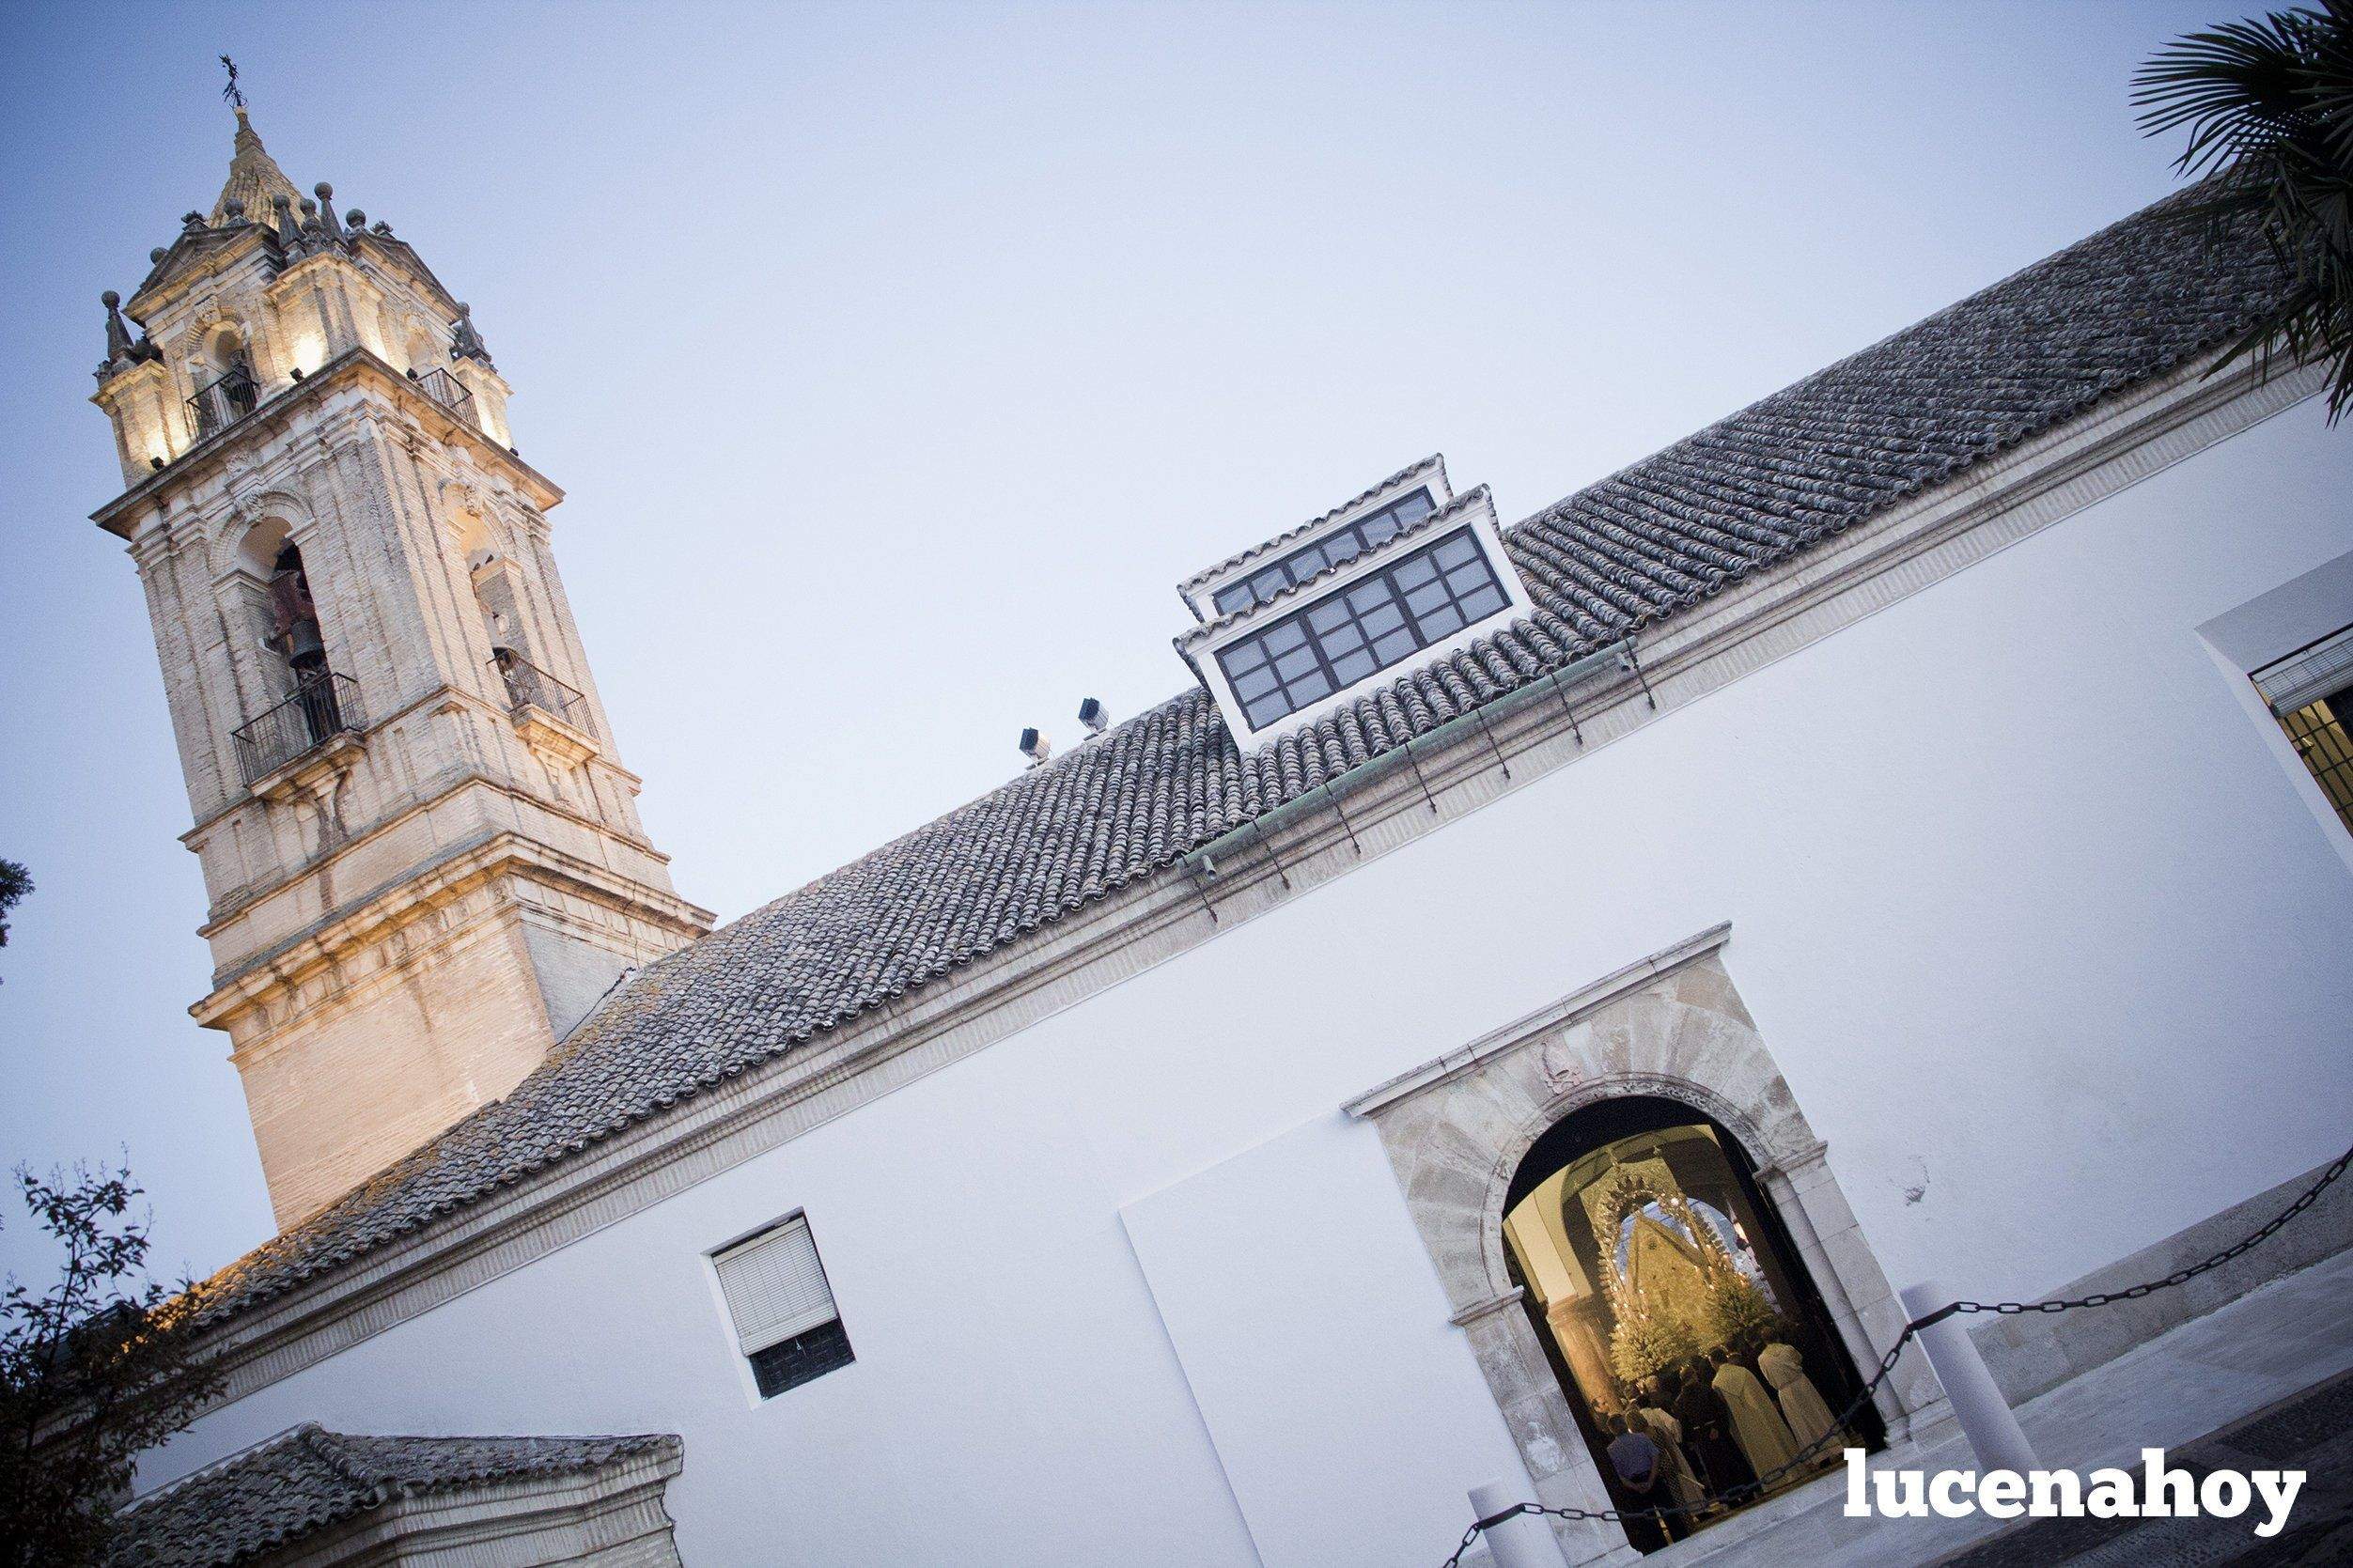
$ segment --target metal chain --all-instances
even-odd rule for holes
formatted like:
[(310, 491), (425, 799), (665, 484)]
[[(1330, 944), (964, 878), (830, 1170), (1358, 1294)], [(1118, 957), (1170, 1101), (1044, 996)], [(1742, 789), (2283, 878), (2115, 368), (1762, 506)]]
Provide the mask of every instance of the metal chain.
[(1620, 1523), (1638, 1520), (1655, 1523), (1706, 1510), (1717, 1504), (1737, 1505), (1771, 1488), (1781, 1478), (1804, 1466), (1863, 1409), (1893, 1372), (1907, 1345), (1924, 1329), (1957, 1313), (2049, 1313), (2140, 1299), (2158, 1291), (2178, 1287), (2242, 1255), (2273, 1235), (2313, 1205), (2353, 1162), (2353, 1148), (2348, 1148), (2291, 1204), (2252, 1234), (2194, 1265), (2123, 1290), (2027, 1303), (1953, 1301), (1907, 1324), (1860, 1393), (1838, 1414), (1831, 1429), (1775, 1469), (1690, 1504), (1665, 1504), (1639, 1509), (1584, 1509), (1524, 1502), (1472, 1524), (1441, 1568), (1459, 1568), (1463, 1556), (1485, 1530), (1522, 1514)]

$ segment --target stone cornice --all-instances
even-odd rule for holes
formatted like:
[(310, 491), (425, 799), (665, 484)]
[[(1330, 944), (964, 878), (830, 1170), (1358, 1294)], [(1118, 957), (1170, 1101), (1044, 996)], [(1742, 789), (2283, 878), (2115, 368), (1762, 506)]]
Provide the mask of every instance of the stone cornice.
[(160, 359), (148, 358), (126, 362), (98, 384), (88, 400), (103, 409), (109, 407), (136, 386), (160, 382), (168, 387), (171, 379), (169, 370)]
[[(475, 769), (452, 777), (451, 788), (476, 780), (591, 831), (609, 835), (651, 857), (668, 862), (648, 840), (614, 827), (560, 801), (538, 796)], [(462, 706), (490, 717), (499, 723), (514, 725), (512, 712), (460, 688), (444, 684), (409, 702), (359, 732), (365, 737), (375, 737), (429, 706)], [(197, 841), (225, 819), (255, 805), (254, 798), (246, 793), (197, 820), (179, 837), (183, 845), (194, 849)], [(643, 784), (641, 779), (600, 750), (586, 757), (587, 765), (629, 785), (632, 792)], [(393, 815), (361, 829), (338, 846), (337, 850), (364, 842), (419, 808), (419, 802), (406, 805)], [(313, 861), (304, 869), (320, 862)]]
[(1525, 1298), (1526, 1291), (1521, 1287), (1516, 1286), (1508, 1290), (1487, 1297), (1461, 1308), (1450, 1314), (1449, 1322), (1457, 1327), (1466, 1327), (1494, 1312), (1517, 1304)]
[(371, 270), (382, 268), (398, 272), (410, 285), (425, 291), (432, 302), (454, 316), (460, 303), (430, 270), (412, 244), (390, 234), (380, 234), (371, 229), (352, 231), (353, 255), (362, 258)]
[[(152, 317), (167, 310), (179, 298), (195, 292), (198, 285), (217, 283), (230, 265), (259, 254), (266, 262), (273, 243), (262, 225), (256, 222), (231, 228), (183, 229), (175, 239), (166, 255), (121, 306), (124, 315), (144, 327)], [(209, 251), (208, 266), (200, 271), (180, 265), (200, 251)]]
[(189, 1010), (199, 1023), (217, 1028), (241, 1008), (330, 964), (345, 952), (374, 940), (386, 930), (421, 918), (491, 877), (514, 869), (689, 939), (709, 928), (708, 911), (504, 829), (487, 831), (452, 846), (422, 866), (404, 867), (387, 881), (332, 911), (305, 929), (215, 975), (213, 991)]
[(1401, 1101), (1456, 1079), (1498, 1053), (1514, 1048), (1529, 1039), (1575, 1020), (1721, 948), (1731, 937), (1731, 924), (1726, 921), (1617, 970), (1531, 1013), (1483, 1034), (1465, 1045), (1396, 1076), (1345, 1102), (1341, 1109), (1351, 1117), (1367, 1118)]
[(128, 489), (91, 514), (92, 521), (128, 540), (133, 533), (132, 520), (141, 509), (213, 473), (235, 454), (252, 445), (255, 435), (274, 435), (287, 430), (289, 415), (315, 411), (334, 391), (368, 381), (390, 393), (399, 410), (443, 441), (460, 440), (480, 464), (508, 479), (535, 506), (545, 508), (560, 502), (564, 493), (538, 471), (491, 440), (474, 424), (444, 407), (398, 371), (365, 348), (351, 348), (311, 374), (269, 396), (254, 412), (198, 442), (148, 478)]
[(347, 274), (347, 280), (364, 286), (373, 296), (381, 298), (383, 291), (381, 284), (368, 274), (368, 270), (339, 250), (330, 247), (308, 252), (292, 259), (265, 286), (262, 293), (275, 304), (277, 296), (293, 292), (315, 272), (339, 272)]
[[(1645, 641), (1644, 660), (1657, 709), (1628, 675), (1579, 696), (1580, 744), (1559, 704), (1532, 703), (1483, 733), (1422, 757), (1420, 778), (1399, 769), (1350, 798), (1348, 826), (1310, 816), (1283, 829), (1262, 861), (1236, 865), (1204, 886), (1166, 874), (1152, 876), (744, 1074), (228, 1318), (215, 1335), (235, 1399), (783, 1143), (1149, 968), (1533, 782), (2315, 393), (2324, 379), (2315, 365), (2261, 381), (2251, 367), (2206, 378), (2207, 358), (2127, 392), (1842, 534), (1665, 624)], [(1510, 758), (1511, 778), (1499, 776), (1497, 753)]]

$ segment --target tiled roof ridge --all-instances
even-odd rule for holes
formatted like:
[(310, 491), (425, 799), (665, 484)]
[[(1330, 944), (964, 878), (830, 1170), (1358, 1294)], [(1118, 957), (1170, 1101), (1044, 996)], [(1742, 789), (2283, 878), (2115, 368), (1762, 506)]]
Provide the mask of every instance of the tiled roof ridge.
[(525, 1436), (356, 1435), (329, 1431), (307, 1421), (160, 1486), (118, 1513), (108, 1561), (121, 1568), (149, 1568), (159, 1560), (176, 1568), (226, 1568), (367, 1514), (394, 1500), (525, 1477), (582, 1474), (650, 1452), (679, 1452), (683, 1446), (675, 1435)]
[(2026, 439), (2234, 335), (2284, 287), (2280, 265), (2247, 229), (2196, 231), (2168, 216), (2189, 194), (2180, 192), (1521, 520), (1504, 537), (1538, 606), (1534, 613), (1247, 753), (1237, 747), (1205, 691), (1191, 688), (647, 967), (517, 1088), (200, 1286), (199, 1318), (215, 1324), (532, 1174), (1166, 866), (1192, 847), (1606, 643), (1657, 621)]
[(324, 1431), (317, 1421), (304, 1421), (206, 1464), (138, 1496), (117, 1512), (118, 1519), (162, 1502), (194, 1485), (253, 1462), (277, 1450), (303, 1442), (310, 1436)]
[[(1357, 565), (1364, 557), (1361, 555), (1343, 562), (1330, 563), (1304, 580), (1286, 584), (1266, 598), (1183, 630), (1172, 641), (1180, 652), (1192, 648), (1204, 641), (1324, 583), (1328, 579)], [(1385, 549), (1448, 522), (1484, 501), (1491, 501), (1488, 485), (1481, 483), (1411, 522), (1403, 525), (1380, 547)]]
[(1184, 594), (1228, 570), (1332, 523), (1386, 489), (1443, 463), (1443, 453), (1434, 453), (1370, 487), (1355, 496), (1322, 514), (1196, 572), (1179, 582), (1179, 592)]
[[(600, 1467), (614, 1461), (680, 1442), (673, 1434), (570, 1435), (360, 1435), (314, 1429), (310, 1440), (315, 1451), (331, 1453), (335, 1464), (358, 1483), (407, 1495), (515, 1475), (562, 1473)], [(471, 1462), (422, 1474), (400, 1474), (389, 1461), (407, 1449), (437, 1461), (455, 1455), (474, 1455)]]
[[(468, 1445), (503, 1444), (562, 1445), (582, 1451), (570, 1461), (585, 1467), (678, 1440), (673, 1435), (429, 1435), (408, 1434), (358, 1435), (331, 1431), (315, 1420), (306, 1420), (173, 1479), (134, 1498), (121, 1512), (125, 1514), (156, 1505), (201, 1483), (255, 1464), (279, 1450), (301, 1447), (357, 1486), (382, 1485), (382, 1471), (363, 1467), (351, 1445), (361, 1443), (455, 1449)], [(398, 1484), (428, 1487), (459, 1483), (464, 1477), (456, 1474)], [(475, 1470), (472, 1474), (522, 1473), (524, 1468), (562, 1468), (555, 1466)], [(596, 1450), (607, 1447), (613, 1452), (601, 1458)]]
[(1553, 519), (1587, 494), (1694, 449), (1717, 432), (1776, 403), (1792, 398), (1980, 304), (1986, 299), (2064, 264), (2068, 257), (2110, 239), (2123, 229), (2148, 222), (2170, 210), (2189, 206), (2202, 195), (2203, 185), (2193, 185), (2173, 193), (2119, 218), (2075, 241), (2017, 268), (2013, 272), (1791, 382), (1762, 395), (1695, 431), (1597, 478), (1502, 530), (1506, 541), (1531, 526)]

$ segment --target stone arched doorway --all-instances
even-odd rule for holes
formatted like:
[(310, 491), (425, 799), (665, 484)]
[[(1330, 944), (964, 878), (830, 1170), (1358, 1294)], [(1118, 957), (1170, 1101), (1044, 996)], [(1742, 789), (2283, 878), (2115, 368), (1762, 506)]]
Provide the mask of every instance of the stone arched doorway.
[[(1885, 1435), (1879, 1413), (1866, 1406), (1848, 1429), (1837, 1430), (1822, 1412), (1845, 1410), (1862, 1387), (1804, 1263), (1739, 1141), (1712, 1118), (1675, 1098), (1634, 1093), (1593, 1101), (1548, 1127), (1521, 1160), (1504, 1199), (1505, 1261), (1522, 1309), (1566, 1397), (1597, 1475), (1620, 1508), (1687, 1502), (1784, 1471), (1766, 1495), (1792, 1489), (1834, 1466), (1847, 1441), (1877, 1448)], [(1669, 1455), (1644, 1488), (1628, 1483), (1610, 1459), (1611, 1443), (1631, 1427)], [(1713, 1507), (1670, 1524), (1628, 1527), (1629, 1544), (1647, 1550), (1710, 1526), (1737, 1510)], [(1733, 1389), (1737, 1408), (1728, 1407), (1719, 1379)]]
[[(1573, 1141), (1597, 1123), (1575, 1121), (1587, 1109), (1643, 1101), (1668, 1109), (1643, 1113), (1709, 1128), (1753, 1196), (1751, 1207), (1782, 1256), (1777, 1264), (1813, 1312), (1826, 1366), (1872, 1367), (1901, 1329), (1905, 1317), (1831, 1170), (1827, 1147), (1807, 1123), (1721, 959), (1731, 927), (1722, 924), (1582, 987), (1553, 1003), (1361, 1094), (1345, 1109), (1375, 1124), (1453, 1310), (1451, 1319), (1468, 1337), (1543, 1503), (1596, 1509), (1614, 1504), (1569, 1389), (1540, 1330), (1505, 1235), (1506, 1214), (1529, 1188), (1514, 1189), (1524, 1171), (1542, 1168), (1548, 1135)], [(1907, 1358), (1874, 1400), (1886, 1440), (1898, 1442), (1941, 1394), (1922, 1360)], [(1555, 1531), (1570, 1563), (1635, 1557), (1627, 1533), (1614, 1524), (1555, 1521)]]

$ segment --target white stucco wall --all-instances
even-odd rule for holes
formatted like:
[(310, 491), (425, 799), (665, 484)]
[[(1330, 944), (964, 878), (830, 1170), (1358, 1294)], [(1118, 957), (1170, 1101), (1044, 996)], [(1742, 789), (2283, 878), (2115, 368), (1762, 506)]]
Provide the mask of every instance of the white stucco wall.
[[(1428, 1563), (1452, 1548), (1469, 1483), (1520, 1472), (1501, 1421), (1441, 1298), (1371, 1128), (1339, 1114), (1345, 1098), (1666, 944), (1729, 919), (1726, 962), (1892, 1280), (1933, 1274), (1975, 1295), (2026, 1293), (2075, 1277), (2332, 1157), (2353, 1095), (2353, 880), (2337, 841), (2200, 629), (2353, 549), (2353, 440), (2306, 404), (1428, 835), (960, 1063), (210, 1416), (146, 1467), (157, 1482), (307, 1418), (356, 1432), (681, 1432), (688, 1456), (670, 1498), (689, 1563)], [(810, 1215), (858, 1361), (766, 1404), (752, 1399), (701, 1257), (709, 1248), (796, 1208)]]

